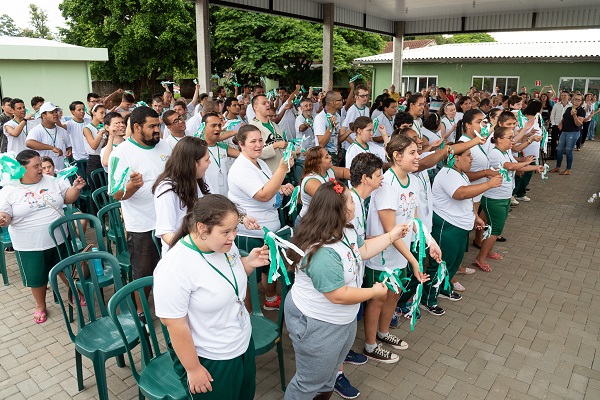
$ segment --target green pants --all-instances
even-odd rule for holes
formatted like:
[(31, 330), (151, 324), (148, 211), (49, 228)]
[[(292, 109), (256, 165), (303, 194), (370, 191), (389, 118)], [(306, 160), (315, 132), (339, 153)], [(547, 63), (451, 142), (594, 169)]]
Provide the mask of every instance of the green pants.
[[(513, 190), (513, 195), (517, 197), (522, 197), (526, 196), (526, 190), (529, 183), (533, 175), (533, 171), (527, 171), (520, 176), (517, 174), (515, 174), (515, 187)], [(529, 165), (536, 165), (534, 162)]]
[(169, 346), (169, 351), (174, 362), (174, 368), (176, 373), (180, 378), (182, 384), (188, 395), (188, 399), (199, 400), (253, 400), (256, 388), (256, 375), (255, 352), (254, 343), (251, 338), (247, 351), (243, 354), (231, 360), (210, 360), (202, 357), (198, 357), (202, 366), (207, 369), (213, 379), (212, 385), (212, 391), (205, 393), (190, 394), (187, 379), (187, 373), (170, 345)]
[[(453, 278), (462, 262), (468, 241), (468, 236), (470, 231), (462, 229), (451, 224), (443, 219), (434, 212), (433, 217), (432, 237), (434, 238), (440, 247), (443, 259), (446, 263), (449, 279)], [(434, 259), (430, 258), (428, 272), (430, 276), (430, 280), (424, 284), (421, 302), (429, 306), (433, 306), (437, 305), (437, 297), (440, 291), (444, 294), (449, 295), (452, 289), (449, 292), (443, 291), (443, 282), (438, 283), (436, 277), (439, 265)]]

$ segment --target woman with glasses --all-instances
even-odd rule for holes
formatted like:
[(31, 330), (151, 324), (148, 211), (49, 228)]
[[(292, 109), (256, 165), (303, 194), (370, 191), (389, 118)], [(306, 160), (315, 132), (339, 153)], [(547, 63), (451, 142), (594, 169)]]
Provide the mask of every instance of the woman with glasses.
[(561, 175), (570, 175), (570, 171), (572, 167), (573, 159), (573, 150), (580, 134), (582, 125), (585, 118), (585, 111), (582, 106), (583, 99), (581, 94), (574, 94), (572, 100), (572, 106), (567, 108), (564, 113), (558, 128), (562, 130), (559, 140), (556, 158), (557, 160), (556, 167), (548, 172), (559, 172), (562, 164), (563, 156), (563, 152), (566, 148), (566, 158), (567, 162), (566, 169), (559, 173)]

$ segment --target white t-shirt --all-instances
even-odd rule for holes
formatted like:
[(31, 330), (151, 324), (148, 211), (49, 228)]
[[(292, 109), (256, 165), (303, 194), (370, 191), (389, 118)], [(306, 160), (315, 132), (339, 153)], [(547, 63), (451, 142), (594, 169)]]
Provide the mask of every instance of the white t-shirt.
[[(442, 117), (442, 122), (445, 128), (445, 132), (447, 132), (457, 123), (456, 119), (452, 120), (450, 120), (447, 116), (443, 116), (445, 117)], [(452, 143), (456, 141), (455, 137), (456, 133), (456, 130), (455, 130), (448, 136), (447, 141)]]
[(350, 189), (352, 198), (355, 206), (355, 217), (351, 222), (355, 229), (359, 237), (363, 238), (363, 241), (366, 237), (366, 229), (367, 215), (368, 211), (364, 201), (357, 193), (354, 189)]
[[(515, 179), (515, 171), (507, 171), (510, 178), (510, 183), (504, 178), (500, 187), (488, 189), (483, 195), (488, 198), (493, 199), (507, 199), (511, 198), (514, 187)], [(517, 162), (510, 151), (504, 152), (495, 147), (489, 152), (489, 162), (491, 167), (498, 168), (502, 167), (507, 162)]]
[[(100, 142), (100, 143), (96, 149), (92, 149), (87, 139), (84, 137), (83, 143), (84, 147), (85, 150), (88, 155), (100, 155), (103, 145), (104, 141), (103, 138)], [(90, 123), (84, 127), (87, 128), (91, 133), (94, 140), (97, 136), (99, 131), (95, 126)]]
[[(175, 233), (181, 226), (183, 219), (187, 212), (187, 206), (183, 204), (177, 194), (172, 190), (172, 181), (168, 180), (163, 180), (157, 187), (154, 194), (154, 206), (156, 214), (155, 236), (161, 239), (163, 256), (171, 247), (162, 240), (162, 235), (169, 233)], [(198, 186), (198, 198), (202, 198), (203, 194)]]
[(12, 119), (3, 125), (3, 131), (8, 140), (7, 145), (7, 152), (13, 152), (16, 154), (26, 149), (27, 149), (26, 142), (28, 133), (30, 126), (30, 122), (26, 122), (21, 133), (17, 138), (7, 133), (6, 127), (11, 126), (14, 130), (18, 125), (14, 119)]
[[(354, 103), (346, 112), (345, 116), (343, 116), (342, 126), (349, 130), (350, 128), (350, 124), (355, 122), (356, 119), (361, 116), (369, 116), (369, 108), (365, 106), (362, 108), (358, 108)], [(347, 150), (351, 144), (345, 140), (342, 144), (342, 147)], [(355, 132), (350, 135), (355, 139)], [(345, 111), (345, 107), (341, 109)]]
[[(540, 142), (532, 141), (526, 148), (521, 151), (525, 157), (531, 156), (535, 156), (535, 162), (539, 161), (540, 151)], [(525, 131), (528, 133), (534, 130), (537, 132), (531, 137), (542, 136), (542, 129), (539, 124), (539, 119), (535, 117), (535, 121), (533, 125), (530, 130)]]
[(421, 138), (423, 137), (422, 128), (423, 130), (423, 124), (421, 118), (415, 118), (413, 121), (413, 123), (412, 128), (418, 133), (418, 137)]
[[(327, 288), (327, 282), (320, 282), (323, 292), (316, 289), (313, 280), (309, 277), (314, 258), (306, 269), (299, 269), (295, 276), (295, 280), (291, 293), (294, 303), (303, 314), (308, 317), (333, 324), (340, 325), (348, 324), (355, 320), (361, 303), (348, 305), (340, 304), (334, 304), (323, 295), (339, 288)], [(362, 283), (363, 269), (363, 261), (360, 255), (358, 235), (354, 229), (344, 228), (344, 240), (328, 245), (324, 245), (321, 249), (331, 249), (335, 252), (333, 257), (326, 267), (333, 272), (343, 273), (343, 279), (347, 287), (361, 288)]]
[[(431, 231), (433, 214), (433, 199), (431, 191), (431, 183), (429, 177), (428, 170), (424, 170), (419, 172), (409, 174), (410, 177), (415, 179), (418, 183), (419, 190), (417, 196), (418, 201), (417, 208), (418, 217), (429, 231)], [(421, 159), (433, 153), (431, 152), (426, 152), (420, 155)]]
[[(393, 118), (394, 120), (393, 116), (392, 119), (388, 119), (384, 112), (376, 118), (379, 126), (384, 126), (385, 130), (388, 135), (390, 138), (394, 130), (393, 123)], [(373, 137), (380, 137), (381, 135), (378, 129), (375, 129), (373, 133)], [(377, 145), (383, 148), (383, 143), (379, 143), (375, 142)]]
[(371, 119), (373, 120), (377, 118), (383, 114), (383, 111), (379, 110), (380, 109), (375, 109), (371, 115)]
[(466, 174), (458, 172), (456, 169), (445, 167), (438, 173), (434, 181), (432, 190), (433, 200), (433, 211), (444, 220), (453, 225), (462, 229), (470, 231), (473, 227), (475, 222), (474, 205), (473, 199), (456, 200), (452, 196), (459, 188), (467, 186), (471, 184)]
[(427, 138), (430, 144), (433, 142), (440, 141), (443, 139), (442, 136), (441, 131), (435, 132), (423, 127), (421, 130), (422, 135)]
[(299, 214), (301, 218), (305, 216), (307, 212), (312, 199), (312, 196), (305, 191), (305, 186), (312, 178), (320, 182), (320, 184), (323, 184), (335, 177), (334, 170), (330, 168), (324, 176), (314, 173), (308, 175), (304, 177), (301, 183), (300, 197), (302, 204), (302, 208)]
[(228, 175), (230, 167), (227, 156), (228, 146), (222, 142), (217, 142), (216, 146), (209, 146), (208, 149), (211, 163), (210, 163), (205, 175), (204, 179), (208, 186), (211, 194), (220, 194), (226, 196), (228, 195)]
[[(259, 224), (274, 232), (281, 228), (278, 211), (275, 206), (277, 195), (265, 202), (254, 199), (253, 196), (272, 178), (272, 172), (264, 161), (259, 158), (257, 161), (260, 168), (257, 167), (245, 156), (241, 153), (229, 170), (228, 179), (228, 198), (236, 204), (247, 214), (256, 218)], [(238, 227), (238, 235), (258, 238), (262, 238), (264, 234), (262, 230), (247, 230), (242, 223)]]
[(163, 139), (170, 147), (172, 149), (174, 148), (178, 141), (182, 139), (183, 138), (177, 138), (175, 137), (171, 134), (170, 133), (166, 139)]
[(76, 160), (88, 160), (88, 154), (84, 146), (84, 142), (87, 142), (83, 134), (83, 128), (89, 123), (91, 123), (91, 119), (89, 122), (84, 119), (82, 122), (78, 122), (73, 119), (67, 121), (66, 124), (67, 128), (67, 132), (70, 138), (72, 146), (73, 158)]
[[(142, 146), (131, 138), (117, 146), (111, 153), (109, 161), (109, 176), (120, 177), (124, 170), (129, 167), (129, 173), (137, 172), (141, 173), (144, 184), (130, 198), (121, 201), (123, 218), (126, 230), (130, 232), (148, 232), (155, 228), (156, 221), (155, 217), (154, 198), (151, 189), (157, 178), (164, 170), (166, 162), (171, 154), (171, 148), (165, 141), (161, 140), (153, 147)], [(114, 158), (118, 159), (116, 170), (110, 170), (110, 166)]]
[(358, 154), (366, 152), (374, 154), (380, 158), (385, 164), (386, 160), (386, 156), (385, 151), (383, 147), (378, 145), (374, 142), (366, 143), (367, 147), (365, 148), (360, 144), (356, 141), (350, 145), (346, 153), (345, 163), (345, 167), (349, 169), (353, 160)]
[(32, 139), (44, 144), (53, 146), (62, 150), (62, 156), (58, 156), (50, 150), (36, 150), (42, 156), (47, 156), (53, 159), (55, 166), (55, 171), (58, 172), (64, 168), (64, 161), (67, 148), (72, 147), (71, 145), (70, 138), (66, 130), (58, 126), (51, 129), (46, 128), (41, 124), (39, 124), (28, 133), (27, 140)]
[[(410, 222), (415, 218), (417, 209), (419, 188), (418, 183), (414, 176), (408, 175), (408, 183), (405, 187), (400, 184), (399, 180), (395, 175), (391, 168), (384, 173), (384, 179), (381, 187), (372, 193), (367, 220), (367, 237), (373, 237), (386, 233), (379, 218), (378, 211), (383, 210), (390, 209), (395, 212), (396, 219), (395, 224), (406, 223)], [(388, 246), (382, 253), (373, 257), (367, 261), (367, 265), (372, 269), (381, 271), (385, 270), (392, 271), (397, 268), (402, 269), (406, 267), (408, 260), (393, 246)], [(410, 248), (414, 230), (410, 230), (408, 234), (402, 239), (407, 247)]]
[[(8, 228), (14, 249), (22, 251), (36, 251), (49, 249), (55, 246), (48, 231), (50, 224), (57, 219), (63, 216), (64, 197), (70, 186), (68, 180), (60, 179), (55, 179), (51, 176), (43, 175), (39, 183), (28, 185), (16, 182), (3, 187), (0, 191), (0, 211), (5, 212), (12, 217), (12, 221)], [(64, 241), (58, 229), (54, 233), (59, 245)]]
[(189, 133), (190, 136), (194, 136), (197, 132), (202, 122), (202, 115), (199, 113), (190, 118), (186, 123), (186, 135)]
[[(338, 148), (338, 137), (340, 129), (341, 123), (341, 117), (339, 113), (336, 113), (335, 116), (336, 120), (336, 124), (334, 127), (328, 142), (325, 147), (328, 152), (337, 154)], [(316, 138), (318, 144), (318, 136), (323, 136), (328, 128), (328, 123), (325, 110), (323, 110), (314, 118), (314, 122), (313, 127)]]
[[(471, 155), (473, 159), (471, 167), (470, 172), (475, 172), (482, 171), (486, 169), (490, 168), (491, 164), (489, 158), (490, 152), (492, 148), (491, 139), (494, 135), (490, 135), (487, 142), (483, 145), (478, 145), (471, 148)], [(471, 182), (473, 185), (487, 182), (487, 178), (483, 177), (482, 178), (475, 180)], [(462, 142), (468, 142), (472, 139), (465, 135), (464, 135), (457, 141)], [(479, 195), (473, 198), (474, 202), (480, 202), (482, 195)]]
[[(286, 110), (282, 118), (278, 124), (284, 134), (285, 141), (288, 141), (293, 138), (295, 138), (295, 129), (296, 113), (295, 108), (293, 105), (291, 109)], [(282, 110), (285, 105), (285, 103), (276, 111), (278, 115)]]
[[(296, 138), (303, 138), (302, 146), (302, 150), (306, 150), (317, 145), (317, 143), (312, 126), (313, 122), (312, 117), (306, 120), (301, 112), (296, 118), (295, 125)], [(300, 131), (300, 126), (307, 123), (311, 126), (303, 132)], [(297, 159), (303, 160), (306, 158), (303, 152)]]
[(252, 121), (256, 116), (255, 112), (252, 106), (252, 103), (249, 103), (246, 109), (246, 117), (247, 121)]
[[(197, 355), (212, 360), (229, 360), (244, 354), (247, 350), (252, 332), (249, 315), (242, 303), (246, 295), (247, 277), (237, 248), (234, 243), (228, 254), (220, 253), (200, 253), (179, 241), (170, 251), (163, 255), (154, 272), (154, 298), (156, 315), (160, 318), (181, 318), (186, 317), (190, 328)], [(232, 286), (237, 282), (240, 304)], [(212, 268), (209, 263), (226, 277), (232, 284)], [(183, 239), (189, 243), (189, 237)]]

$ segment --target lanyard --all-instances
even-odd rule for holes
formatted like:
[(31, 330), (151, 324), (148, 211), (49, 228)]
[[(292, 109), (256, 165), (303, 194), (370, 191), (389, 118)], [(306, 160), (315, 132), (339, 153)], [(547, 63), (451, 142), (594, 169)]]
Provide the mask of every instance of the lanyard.
[(356, 191), (354, 187), (351, 188), (351, 189), (356, 195), (358, 197), (361, 208), (363, 219), (362, 225), (359, 219), (359, 226), (366, 229), (366, 220), (367, 214), (365, 209), (363, 200), (362, 199)]
[[(20, 121), (22, 122), (25, 121), (24, 129), (25, 131), (26, 136), (28, 132), (28, 125), (27, 120), (23, 119)], [(21, 123), (19, 122), (17, 122), (16, 119), (13, 118), (12, 121), (14, 121), (17, 125), (17, 126)]]
[[(220, 152), (218, 144), (214, 147), (217, 147), (217, 157), (213, 156), (215, 155), (210, 151), (210, 146), (208, 147), (209, 153), (215, 161), (218, 167), (219, 167), (219, 171), (221, 171), (221, 167)], [(262, 172), (262, 169), (261, 170)]]
[(260, 165), (257, 160), (258, 169), (262, 172), (265, 177), (269, 180), (271, 179), (262, 169), (260, 166)]
[(56, 127), (55, 126), (56, 131), (54, 137), (52, 137), (52, 135), (50, 133), (46, 128), (46, 127), (42, 125), (42, 126), (50, 138), (52, 141), (53, 139), (52, 146), (55, 147), (58, 131)]
[(351, 252), (354, 260), (357, 264), (358, 265), (359, 260), (359, 256), (357, 256), (353, 248), (350, 244), (349, 240), (346, 235), (347, 234), (343, 233), (343, 237), (341, 240), (341, 241)]
[(230, 257), (227, 253), (223, 253), (228, 263), (233, 276), (234, 284), (219, 270), (205, 258), (204, 254), (191, 239), (191, 235), (187, 235), (187, 239), (189, 239), (189, 243), (184, 239), (182, 239), (182, 243), (187, 247), (198, 252), (202, 257), (206, 263), (224, 279), (231, 285), (234, 290), (235, 294), (239, 301), (241, 301), (239, 297), (239, 290), (237, 280), (235, 274), (233, 270), (232, 261)]
[(450, 170), (454, 170), (455, 171), (466, 181), (468, 185), (470, 185), (470, 181), (468, 177), (463, 173), (459, 171), (456, 168), (452, 167), (454, 168), (450, 168)]
[(414, 173), (419, 179), (419, 180), (423, 185), (423, 189), (425, 193), (425, 199), (428, 200), (428, 196), (427, 183), (424, 177), (423, 178), (423, 173), (427, 173), (426, 171), (423, 171)]

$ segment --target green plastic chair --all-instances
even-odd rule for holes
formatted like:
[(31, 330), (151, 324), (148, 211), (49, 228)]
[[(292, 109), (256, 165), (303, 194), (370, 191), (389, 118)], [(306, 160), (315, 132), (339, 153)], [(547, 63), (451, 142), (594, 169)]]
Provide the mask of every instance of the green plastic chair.
[[(151, 288), (153, 284), (153, 277), (149, 276), (135, 280), (125, 286), (113, 295), (108, 304), (109, 314), (115, 325), (127, 350), (127, 354), (131, 368), (132, 374), (138, 385), (139, 398), (179, 400), (188, 398), (185, 390), (173, 368), (173, 361), (168, 350), (161, 351), (157, 337), (156, 329), (152, 323), (150, 308), (144, 292), (144, 288)], [(141, 341), (141, 359), (138, 368), (129, 345), (125, 329), (121, 326), (119, 315), (136, 315), (136, 306), (132, 299), (135, 291), (137, 291), (141, 300), (143, 310), (149, 324), (143, 325), (138, 318), (133, 318), (139, 337), (147, 339)], [(165, 340), (169, 344), (169, 336), (166, 327), (160, 323), (162, 333)]]
[[(87, 178), (86, 181), (86, 185), (80, 192), (79, 198), (76, 202), (77, 207), (81, 210), (85, 210), (88, 213), (92, 211), (93, 203), (92, 205), (91, 189)], [(72, 163), (78, 166), (78, 171), (77, 175), (86, 178), (87, 160), (77, 160)], [(76, 176), (72, 176), (68, 178), (72, 184)]]
[(5, 249), (12, 246), (12, 242), (7, 228), (0, 228), (0, 272), (2, 276), (4, 285), (8, 287), (9, 283), (7, 269), (6, 264)]
[(107, 174), (104, 170), (103, 168), (98, 168), (90, 173), (90, 180), (89, 184), (92, 191), (92, 192), (99, 188), (103, 186), (107, 186), (108, 182)]
[(159, 257), (162, 258), (162, 244), (161, 239), (156, 236), (155, 234), (155, 230), (152, 230), (152, 238), (155, 245), (158, 251)]
[[(64, 273), (72, 293), (76, 293), (76, 284), (72, 277), (73, 268), (77, 269), (79, 276), (83, 276), (82, 262), (86, 260), (91, 267), (94, 259), (100, 259), (108, 268), (112, 274), (118, 274), (120, 269), (118, 262), (114, 256), (106, 252), (86, 252), (67, 257), (52, 268), (49, 274), (49, 280), (53, 291), (57, 295), (69, 335), (75, 346), (75, 355), (78, 390), (83, 390), (82, 355), (90, 359), (93, 363), (100, 400), (108, 400), (107, 382), (105, 364), (110, 357), (117, 357), (117, 363), (119, 367), (125, 367), (123, 354), (127, 351), (127, 347), (133, 347), (140, 341), (133, 318), (128, 314), (122, 313), (118, 318), (126, 337), (127, 346), (120, 340), (118, 331), (112, 319), (108, 317), (107, 308), (101, 300), (97, 305), (101, 315), (97, 319), (91, 310), (96, 307), (93, 301), (94, 295), (86, 296), (88, 313), (91, 317), (87, 324), (84, 318), (83, 308), (78, 301), (75, 302), (77, 311), (77, 332), (74, 331), (73, 323), (69, 319), (65, 308), (65, 304), (58, 286), (58, 274)], [(90, 280), (96, 298), (101, 298), (99, 281), (93, 272)], [(117, 278), (114, 282), (115, 293), (122, 287), (121, 282)]]
[(92, 192), (92, 199), (98, 210), (109, 204), (113, 202), (112, 196), (108, 195), (108, 186), (105, 185), (98, 188)]
[[(132, 268), (130, 259), (130, 255), (128, 251), (124, 227), (120, 212), (121, 206), (120, 202), (116, 202), (105, 206), (98, 211), (98, 219), (102, 222), (104, 231), (107, 238), (107, 243), (110, 241), (115, 244), (116, 256), (121, 266), (121, 275), (125, 283), (133, 281), (132, 274)], [(108, 225), (104, 222), (108, 220)]]

